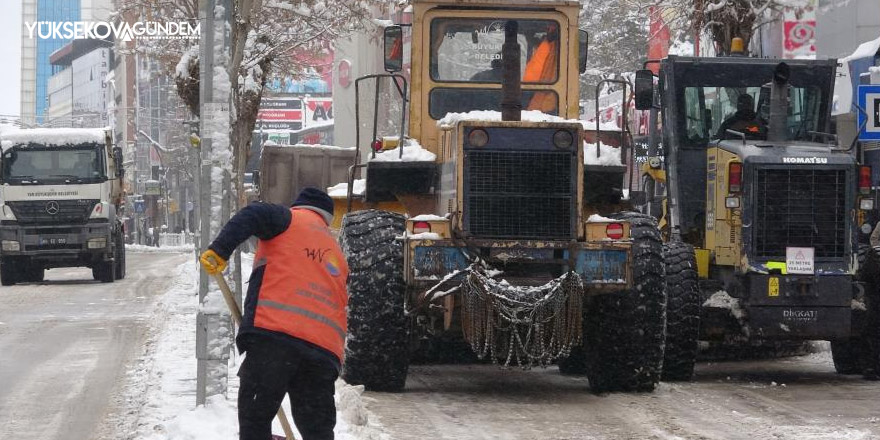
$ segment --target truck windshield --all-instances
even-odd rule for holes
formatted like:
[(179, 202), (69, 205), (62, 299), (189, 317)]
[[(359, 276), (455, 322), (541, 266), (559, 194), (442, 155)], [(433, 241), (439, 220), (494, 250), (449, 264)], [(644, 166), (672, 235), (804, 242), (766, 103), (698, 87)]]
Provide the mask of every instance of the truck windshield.
[(35, 145), (31, 144), (25, 148), (13, 147), (3, 153), (2, 170), (2, 182), (9, 184), (53, 184), (76, 183), (96, 183), (106, 180), (103, 157), (100, 145), (91, 145), (52, 147)]

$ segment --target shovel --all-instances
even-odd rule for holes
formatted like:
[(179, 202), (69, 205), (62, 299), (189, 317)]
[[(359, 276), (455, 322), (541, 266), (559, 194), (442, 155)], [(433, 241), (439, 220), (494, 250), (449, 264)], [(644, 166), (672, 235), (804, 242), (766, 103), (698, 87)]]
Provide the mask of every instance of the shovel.
[[(214, 277), (223, 295), (225, 301), (232, 315), (235, 325), (240, 326), (242, 319), (242, 313), (225, 279), (221, 273), (215, 273)], [(286, 436), (281, 436), (273, 435), (273, 440), (295, 440), (294, 434), (284, 411), (280, 406), (276, 415)]]

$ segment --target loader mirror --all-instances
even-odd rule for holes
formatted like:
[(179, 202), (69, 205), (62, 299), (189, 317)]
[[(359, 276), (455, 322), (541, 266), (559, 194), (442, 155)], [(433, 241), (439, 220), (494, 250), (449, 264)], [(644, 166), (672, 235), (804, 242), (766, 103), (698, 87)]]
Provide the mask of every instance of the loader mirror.
[(652, 108), (653, 104), (653, 97), (654, 93), (653, 86), (653, 71), (646, 69), (636, 71), (635, 82), (635, 105), (637, 110), (648, 110)]
[(589, 35), (587, 31), (583, 30), (579, 30), (579, 61), (578, 59), (579, 72), (582, 74), (586, 72), (586, 68), (588, 55), (588, 51)]
[(395, 26), (389, 26), (384, 29), (384, 70), (390, 73), (401, 71), (403, 66), (403, 34), (401, 26), (393, 25)]

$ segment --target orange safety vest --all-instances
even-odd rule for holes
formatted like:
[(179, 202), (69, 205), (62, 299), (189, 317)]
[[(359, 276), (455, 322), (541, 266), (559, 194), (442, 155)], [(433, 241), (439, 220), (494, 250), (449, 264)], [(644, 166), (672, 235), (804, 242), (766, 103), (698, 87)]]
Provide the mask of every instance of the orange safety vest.
[[(539, 45), (527, 63), (523, 77), (523, 82), (542, 83), (548, 83), (552, 81), (556, 78), (557, 57), (557, 42), (544, 40)], [(527, 110), (539, 110), (545, 112), (551, 112), (556, 111), (557, 104), (555, 94), (551, 92), (535, 92), (527, 107)]]
[(344, 255), (321, 216), (313, 211), (296, 207), (291, 209), (291, 221), (287, 230), (273, 239), (258, 242), (254, 267), (265, 266), (261, 287), (258, 293), (254, 321), (254, 327), (283, 333), (314, 344), (335, 354), (341, 361), (347, 329), (346, 309), (348, 301), (346, 285), (349, 270)]

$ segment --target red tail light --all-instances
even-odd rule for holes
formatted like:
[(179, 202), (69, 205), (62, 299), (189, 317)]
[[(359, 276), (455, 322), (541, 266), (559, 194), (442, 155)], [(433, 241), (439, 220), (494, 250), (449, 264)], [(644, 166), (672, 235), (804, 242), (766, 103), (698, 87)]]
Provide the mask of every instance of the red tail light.
[(738, 162), (729, 162), (728, 179), (728, 191), (732, 193), (736, 193), (741, 191), (742, 187), (742, 163)]
[(858, 182), (859, 192), (862, 194), (866, 194), (870, 193), (871, 185), (871, 166), (861, 166), (859, 170), (859, 178)]
[(413, 233), (416, 234), (428, 232), (431, 232), (431, 226), (429, 222), (419, 221), (420, 222), (415, 222), (413, 225)]
[(624, 229), (622, 224), (618, 223), (609, 223), (606, 227), (606, 237), (613, 239), (619, 239), (623, 238), (624, 233)]
[(377, 139), (372, 142), (371, 146), (374, 151), (377, 152), (381, 151), (383, 148), (383, 144), (381, 140)]

